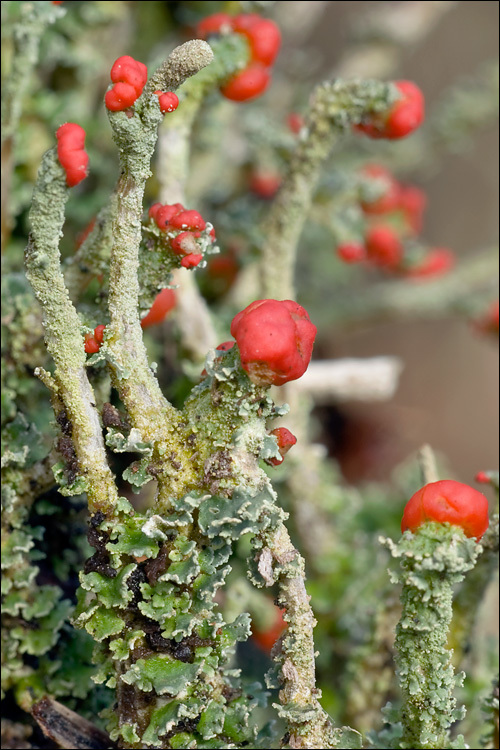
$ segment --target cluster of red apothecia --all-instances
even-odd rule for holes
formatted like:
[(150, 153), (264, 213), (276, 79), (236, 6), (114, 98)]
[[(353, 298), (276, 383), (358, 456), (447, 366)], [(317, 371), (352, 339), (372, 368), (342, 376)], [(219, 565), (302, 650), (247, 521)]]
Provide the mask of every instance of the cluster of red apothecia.
[[(426, 203), (426, 197), (422, 190), (414, 186), (400, 184), (386, 168), (377, 164), (365, 166), (361, 173), (360, 206), (365, 218), (365, 228), (363, 240), (357, 239), (340, 243), (337, 247), (337, 256), (346, 263), (364, 263), (407, 278), (420, 279), (439, 276), (449, 271), (454, 265), (455, 260), (453, 252), (447, 248), (437, 247), (424, 250), (415, 243), (415, 238), (421, 231)], [(375, 199), (368, 196), (376, 183), (382, 190)]]
[[(182, 204), (176, 203), (171, 205), (156, 203), (149, 210), (149, 216), (161, 231), (167, 233), (169, 246), (175, 255), (180, 256), (180, 265), (188, 269), (196, 267), (203, 259), (203, 254), (199, 252), (199, 246), (197, 241), (201, 236), (201, 232), (206, 229), (206, 223), (199, 212), (192, 210), (186, 210)], [(210, 231), (211, 241), (215, 242), (215, 232), (213, 227)]]
[(467, 485), (453, 480), (442, 480), (427, 484), (415, 493), (405, 506), (401, 527), (402, 532), (408, 530), (415, 532), (423, 525), (428, 522), (447, 523), (461, 528), (468, 537), (480, 539), (488, 528), (489, 523), (488, 502), (486, 497), (481, 493)]
[[(176, 301), (176, 296), (174, 290), (165, 287), (156, 297), (148, 313), (141, 321), (141, 327), (144, 329), (162, 322), (170, 311), (175, 307)], [(103, 342), (106, 325), (100, 324), (94, 329), (94, 333), (89, 333), (85, 335), (84, 344), (85, 352), (89, 354), (93, 354), (98, 352)]]
[[(111, 111), (122, 111), (131, 107), (140, 96), (147, 81), (147, 66), (127, 55), (118, 58), (113, 65), (110, 72), (110, 78), (114, 85), (105, 95), (105, 105)], [(163, 113), (172, 112), (176, 109), (179, 103), (177, 95), (173, 92), (154, 91), (158, 97), (160, 108)]]
[(246, 101), (254, 98), (264, 93), (271, 81), (271, 68), (279, 51), (281, 43), (281, 34), (277, 25), (271, 20), (262, 18), (256, 14), (242, 14), (235, 16), (231, 16), (225, 13), (216, 13), (200, 21), (196, 29), (197, 35), (201, 38), (206, 39), (212, 35), (233, 32), (243, 35), (247, 40), (250, 48), (250, 62), (244, 70), (232, 76), (220, 89), (222, 95), (233, 101)]
[(56, 135), (58, 141), (57, 150), (59, 162), (64, 169), (66, 174), (66, 183), (68, 187), (72, 187), (76, 185), (86, 177), (89, 158), (84, 149), (85, 135), (84, 129), (76, 123), (66, 123), (58, 128)]
[[(301, 377), (306, 370), (310, 362), (317, 329), (311, 321), (305, 309), (292, 300), (281, 300), (266, 299), (254, 301), (234, 317), (230, 329), (238, 347), (241, 365), (253, 383), (260, 386), (281, 385)], [(282, 463), (287, 452), (297, 442), (295, 436), (285, 427), (273, 429), (270, 434), (276, 438), (280, 457), (267, 459), (269, 465), (276, 466)], [(221, 353), (216, 357), (220, 359), (234, 347), (235, 341), (225, 341), (215, 349)], [(207, 374), (204, 369), (202, 376)]]

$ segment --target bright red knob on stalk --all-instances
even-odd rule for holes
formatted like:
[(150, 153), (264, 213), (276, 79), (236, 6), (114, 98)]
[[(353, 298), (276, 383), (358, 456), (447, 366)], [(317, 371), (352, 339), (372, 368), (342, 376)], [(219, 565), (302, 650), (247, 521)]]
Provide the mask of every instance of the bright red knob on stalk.
[(158, 96), (160, 109), (162, 113), (168, 113), (172, 112), (176, 110), (179, 104), (179, 100), (177, 95), (173, 92), (167, 92), (155, 91), (154, 93)]
[(141, 326), (144, 329), (162, 322), (168, 313), (175, 307), (176, 301), (175, 292), (171, 289), (163, 289), (156, 297), (148, 313), (141, 321)]
[(365, 238), (365, 242), (368, 260), (375, 265), (392, 269), (398, 267), (403, 255), (403, 249), (401, 241), (395, 230), (391, 226), (379, 224), (371, 227), (368, 231)]
[(425, 112), (425, 103), (423, 94), (419, 87), (411, 81), (402, 80), (393, 82), (399, 93), (400, 97), (389, 110), (382, 113), (374, 113), (363, 122), (355, 126), (355, 130), (362, 132), (372, 138), (398, 139), (407, 136), (420, 126), (423, 121)]
[(196, 33), (199, 38), (204, 39), (211, 35), (219, 33), (225, 28), (230, 29), (232, 28), (233, 17), (223, 12), (213, 14), (201, 20), (196, 27)]
[(445, 274), (453, 268), (455, 264), (455, 255), (449, 248), (432, 248), (422, 260), (420, 263), (407, 270), (405, 275), (411, 278), (417, 279), (422, 278), (437, 277)]
[(255, 14), (245, 14), (234, 17), (232, 24), (233, 28), (236, 32), (243, 34), (248, 40), (250, 47), (252, 61), (260, 63), (266, 66), (271, 66), (274, 62), (278, 54), (281, 44), (281, 33), (279, 27), (272, 21), (268, 19), (264, 19)]
[(400, 185), (391, 173), (383, 166), (376, 164), (372, 164), (364, 167), (361, 173), (364, 176), (379, 181), (381, 185), (384, 189), (381, 195), (373, 200), (362, 200), (361, 206), (365, 214), (376, 215), (388, 213), (394, 210), (398, 205), (400, 190)]
[(271, 171), (255, 171), (250, 178), (250, 188), (253, 193), (259, 197), (265, 199), (271, 199), (280, 188), (282, 181), (282, 177), (277, 172)]
[(252, 63), (244, 70), (233, 77), (220, 89), (223, 96), (233, 101), (247, 101), (255, 98), (264, 92), (270, 84), (271, 79), (271, 75), (268, 68), (259, 63)]
[(405, 507), (401, 527), (402, 532), (409, 530), (414, 532), (423, 524), (429, 521), (441, 523), (448, 523), (462, 528), (466, 536), (480, 539), (485, 532), (489, 525), (488, 510), (488, 502), (485, 496), (481, 493), (467, 485), (451, 480), (443, 480), (427, 484), (414, 494)]
[(106, 326), (101, 324), (94, 329), (94, 333), (87, 333), (84, 338), (84, 348), (86, 353), (91, 354), (97, 353), (100, 349), (103, 342), (104, 331)]
[(203, 254), (189, 253), (182, 258), (180, 262), (182, 267), (189, 269), (193, 268), (199, 265), (203, 258)]
[(112, 111), (121, 111), (126, 109), (131, 106), (142, 93), (144, 86), (147, 81), (147, 67), (142, 63), (129, 56), (122, 56), (116, 60), (111, 69), (110, 76), (112, 81), (115, 85), (105, 95), (105, 104), (108, 109)]
[(285, 456), (293, 445), (297, 443), (297, 439), (287, 428), (281, 427), (272, 430), (270, 434), (275, 436), (278, 444), (278, 448), (281, 458), (271, 458), (267, 459), (267, 463), (274, 466), (280, 465), (283, 461)]
[(490, 484), (491, 480), (489, 474), (484, 471), (481, 471), (476, 474), (474, 478), (476, 482), (484, 484)]
[(148, 213), (150, 218), (153, 218), (159, 229), (166, 231), (172, 218), (185, 210), (181, 203), (177, 203), (170, 205), (164, 205), (160, 203), (155, 203), (150, 208)]
[(177, 255), (185, 256), (198, 251), (198, 247), (195, 236), (191, 231), (183, 231), (170, 240), (170, 246), (174, 253)]
[(306, 370), (310, 361), (317, 329), (310, 320), (306, 310), (292, 300), (279, 301), (267, 299), (255, 301), (235, 316), (231, 324), (231, 333), (238, 344), (242, 366), (253, 383), (260, 385), (280, 385), (299, 378)]
[(304, 117), (298, 113), (293, 112), (288, 115), (287, 119), (287, 123), (288, 127), (292, 133), (296, 134), (300, 133), (301, 130), (304, 125), (305, 121)]
[(75, 123), (66, 123), (58, 128), (56, 132), (56, 136), (58, 140), (57, 151), (59, 160), (66, 173), (66, 182), (69, 188), (76, 185), (86, 177), (88, 173), (87, 169), (89, 158), (84, 149), (85, 131), (81, 126)]
[(362, 243), (354, 241), (341, 243), (337, 247), (337, 256), (345, 263), (352, 264), (359, 263), (365, 260), (367, 256), (365, 247)]
[(185, 210), (175, 214), (175, 215), (170, 218), (169, 223), (169, 227), (177, 229), (186, 229), (198, 231), (204, 230), (206, 226), (206, 223), (200, 214), (194, 210)]

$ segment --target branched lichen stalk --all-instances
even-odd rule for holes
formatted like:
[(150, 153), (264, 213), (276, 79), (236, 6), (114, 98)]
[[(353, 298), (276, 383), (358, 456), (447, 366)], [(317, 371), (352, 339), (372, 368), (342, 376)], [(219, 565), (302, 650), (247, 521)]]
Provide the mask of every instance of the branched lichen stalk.
[(285, 180), (272, 206), (263, 227), (264, 242), (262, 247), (261, 268), (263, 296), (278, 299), (293, 298), (293, 277), (297, 247), (309, 210), (316, 185), (321, 171), (338, 137), (368, 114), (386, 110), (397, 97), (397, 91), (392, 85), (373, 81), (336, 81), (318, 86), (313, 95), (308, 116), (298, 145), (292, 157)]
[[(160, 185), (159, 201), (165, 203), (186, 202), (186, 184), (189, 171), (192, 131), (205, 98), (231, 74), (247, 63), (249, 55), (248, 45), (241, 35), (232, 35), (212, 40), (214, 59), (210, 66), (206, 67), (199, 75), (186, 81), (179, 93), (181, 102), (178, 110), (165, 118), (159, 132), (157, 172)], [(208, 350), (217, 344), (216, 335), (209, 308), (199, 291), (192, 274), (181, 271), (176, 274), (175, 282), (179, 285), (177, 291), (177, 323), (184, 351), (195, 360), (202, 360)]]
[(388, 540), (383, 540), (393, 556), (401, 559), (399, 574), (392, 579), (402, 584), (402, 615), (397, 627), (395, 644), (397, 672), (402, 693), (402, 704), (400, 712), (401, 733), (393, 747), (404, 748), (446, 748), (464, 745), (450, 741), (449, 730), (452, 723), (464, 715), (464, 709), (456, 709), (455, 686), (461, 683), (462, 675), (455, 677), (447, 642), (452, 615), (453, 586), (462, 580), (466, 572), (473, 568), (481, 549), (475, 539), (467, 538), (459, 527), (434, 523), (424, 524), (415, 534), (407, 530), (398, 544)]
[[(116, 213), (113, 220), (113, 242), (110, 265), (109, 301), (110, 323), (107, 338), (107, 346), (110, 365), (114, 375), (114, 383), (129, 414), (133, 426), (140, 430), (143, 440), (155, 443), (160, 455), (168, 449), (178, 452), (183, 449), (172, 433), (180, 420), (179, 414), (164, 397), (149, 365), (138, 314), (139, 283), (138, 279), (139, 253), (145, 183), (150, 174), (150, 163), (157, 140), (157, 132), (162, 116), (154, 90), (174, 90), (186, 79), (211, 62), (213, 54), (208, 44), (200, 40), (195, 40), (175, 49), (170, 56), (148, 83), (132, 117), (123, 112), (109, 113), (114, 139), (120, 151), (121, 173), (116, 192)], [(168, 445), (158, 445), (158, 436), (161, 432)], [(185, 450), (186, 466), (187, 471), (188, 455)]]
[(42, 308), (46, 346), (56, 365), (53, 379), (45, 375), (45, 382), (51, 384), (54, 398), (62, 404), (60, 418), (65, 430), (70, 433), (79, 467), (79, 476), (83, 479), (91, 510), (110, 511), (118, 498), (113, 476), (107, 462), (100, 424), (92, 389), (85, 370), (85, 355), (81, 325), (77, 312), (70, 300), (62, 275), (58, 245), (64, 220), (64, 208), (68, 194), (64, 169), (59, 165), (55, 147), (45, 154), (34, 191), (30, 215), (32, 231), (26, 250), (27, 277)]

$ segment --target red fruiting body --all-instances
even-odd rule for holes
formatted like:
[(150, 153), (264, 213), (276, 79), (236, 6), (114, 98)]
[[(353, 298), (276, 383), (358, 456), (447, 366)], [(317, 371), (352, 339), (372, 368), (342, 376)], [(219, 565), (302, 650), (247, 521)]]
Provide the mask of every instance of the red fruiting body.
[(236, 16), (232, 25), (235, 31), (243, 34), (248, 40), (250, 46), (252, 62), (260, 63), (265, 66), (270, 66), (273, 64), (281, 46), (281, 33), (277, 25), (272, 20), (264, 19), (254, 14), (244, 15)]
[(288, 126), (292, 133), (297, 134), (299, 133), (303, 126), (305, 121), (303, 116), (297, 113), (291, 113), (288, 115), (287, 122)]
[(225, 27), (231, 30), (233, 18), (225, 13), (215, 13), (201, 20), (196, 27), (196, 33), (199, 38), (204, 39), (213, 34), (220, 33), (221, 29)]
[(366, 250), (364, 245), (359, 242), (352, 241), (343, 243), (337, 246), (337, 256), (344, 262), (350, 264), (359, 263), (367, 259)]
[(130, 84), (119, 82), (113, 86), (114, 87), (105, 93), (105, 107), (111, 111), (122, 111), (132, 106), (138, 97), (137, 96), (136, 89)]
[(424, 214), (427, 202), (427, 198), (424, 192), (417, 187), (413, 186), (400, 186), (399, 194), (397, 204), (397, 208), (401, 210), (410, 228), (415, 234), (419, 234), (422, 228)]
[(267, 88), (271, 79), (271, 75), (269, 69), (258, 63), (254, 63), (249, 65), (246, 69), (232, 77), (220, 90), (225, 97), (233, 101), (245, 101), (253, 99), (263, 93)]
[(117, 59), (113, 65), (110, 72), (110, 78), (113, 83), (122, 82), (128, 83), (134, 87), (139, 97), (147, 81), (147, 67), (142, 63), (127, 55)]
[(176, 302), (175, 292), (171, 289), (163, 289), (156, 297), (148, 313), (141, 321), (141, 325), (143, 329), (147, 328), (153, 325), (160, 323), (175, 306)]
[(174, 253), (178, 255), (189, 255), (196, 251), (198, 247), (195, 236), (191, 231), (183, 231), (170, 240), (170, 246)]
[(407, 136), (420, 126), (424, 118), (425, 103), (423, 95), (419, 87), (414, 82), (402, 80), (393, 82), (400, 94), (400, 99), (394, 103), (388, 112), (373, 114), (367, 121), (355, 126), (355, 130), (360, 131), (372, 138), (398, 139)]
[(189, 253), (189, 254), (184, 256), (180, 261), (182, 266), (188, 269), (196, 267), (200, 263), (203, 258), (202, 254)]
[(475, 481), (479, 483), (490, 484), (491, 480), (489, 475), (485, 472), (484, 471), (480, 471), (474, 476)]
[(87, 354), (93, 354), (98, 352), (100, 348), (100, 345), (92, 334), (89, 333), (84, 336), (84, 349)]
[(447, 248), (432, 248), (424, 259), (417, 265), (412, 267), (405, 272), (407, 276), (413, 278), (424, 278), (440, 276), (448, 272), (455, 265), (455, 257), (453, 252)]
[(402, 532), (409, 529), (414, 532), (424, 523), (430, 521), (441, 523), (447, 523), (461, 527), (467, 536), (480, 539), (488, 527), (488, 501), (484, 495), (467, 485), (451, 480), (444, 480), (427, 484), (416, 492), (408, 502), (404, 511), (401, 527)]
[(154, 213), (149, 215), (154, 218), (155, 222), (160, 229), (164, 231), (167, 229), (167, 226), (172, 218), (183, 211), (184, 211), (184, 207), (179, 203), (169, 205), (155, 204), (151, 207), (150, 212), (154, 209)]
[(283, 180), (280, 175), (274, 172), (263, 172), (255, 172), (250, 179), (250, 188), (258, 197), (265, 199), (269, 199), (273, 197), (279, 189)]
[(252, 639), (255, 644), (264, 651), (268, 653), (272, 648), (275, 643), (285, 630), (287, 628), (287, 624), (283, 617), (284, 613), (287, 613), (285, 609), (281, 610), (277, 608), (276, 615), (274, 624), (265, 631), (261, 631), (252, 623)]
[(243, 33), (249, 31), (253, 27), (258, 24), (263, 20), (258, 14), (253, 13), (251, 14), (241, 14), (231, 19), (232, 26), (233, 30), (239, 33)]
[(106, 327), (105, 325), (101, 324), (94, 329), (94, 338), (95, 340), (99, 346), (103, 343), (104, 331)]
[(202, 231), (207, 226), (201, 215), (196, 210), (184, 210), (179, 213), (176, 213), (169, 221), (169, 227), (177, 229), (186, 229)]
[(154, 93), (158, 96), (160, 109), (162, 113), (166, 113), (175, 111), (179, 104), (179, 100), (177, 96), (174, 92), (167, 92), (155, 91)]
[(365, 242), (368, 260), (375, 265), (386, 268), (393, 269), (397, 267), (402, 259), (403, 251), (402, 245), (400, 239), (392, 227), (385, 225), (375, 225), (370, 228), (366, 235)]
[(388, 213), (398, 207), (400, 188), (399, 184), (390, 172), (382, 166), (374, 164), (375, 165), (368, 165), (362, 170), (362, 174), (367, 177), (376, 180), (380, 183), (381, 187), (385, 187), (384, 192), (377, 198), (371, 201), (362, 201), (361, 206), (365, 214), (374, 215), (378, 215)]
[(234, 347), (235, 343), (235, 342), (231, 340), (229, 341), (223, 342), (216, 347), (216, 351), (219, 351), (224, 352), (228, 351)]
[(112, 89), (107, 92), (105, 96), (105, 104), (108, 109), (112, 111), (121, 111), (126, 109), (132, 105), (141, 94), (147, 79), (147, 67), (142, 63), (129, 56), (122, 56), (116, 60), (111, 69), (110, 75), (111, 81), (115, 84)]
[(152, 205), (149, 210), (148, 213), (149, 218), (157, 219), (156, 218), (156, 217), (158, 210), (162, 207), (161, 203), (157, 202)]
[(84, 347), (86, 353), (93, 354), (98, 352), (103, 342), (104, 332), (106, 326), (100, 323), (94, 330), (93, 334), (89, 333), (84, 336), (85, 342)]
[(274, 458), (267, 459), (268, 463), (274, 466), (280, 465), (283, 461), (285, 456), (293, 445), (295, 445), (297, 441), (296, 437), (286, 428), (283, 427), (272, 430), (270, 434), (275, 436), (277, 438), (278, 448), (282, 459)]
[(397, 139), (407, 136), (420, 126), (423, 121), (425, 112), (425, 101), (421, 90), (414, 82), (404, 80), (395, 82), (395, 84), (401, 95), (401, 99), (393, 105), (386, 124), (386, 133), (385, 137), (392, 139)]
[(310, 362), (315, 337), (317, 329), (311, 322), (305, 309), (292, 300), (279, 301), (267, 299), (255, 301), (235, 316), (231, 324), (231, 332), (238, 344), (242, 366), (252, 381), (258, 385), (280, 385), (298, 378), (304, 373)]
[(58, 140), (57, 151), (59, 160), (66, 173), (66, 183), (70, 188), (76, 185), (87, 176), (87, 169), (89, 158), (84, 149), (85, 133), (84, 129), (76, 123), (66, 123), (58, 128), (56, 132), (56, 136)]
[[(223, 353), (233, 348), (235, 344), (233, 340), (229, 341), (223, 342), (217, 346), (215, 351), (221, 352), (222, 353), (215, 358), (220, 359)], [(201, 377), (207, 376), (207, 372), (205, 368), (201, 371)]]

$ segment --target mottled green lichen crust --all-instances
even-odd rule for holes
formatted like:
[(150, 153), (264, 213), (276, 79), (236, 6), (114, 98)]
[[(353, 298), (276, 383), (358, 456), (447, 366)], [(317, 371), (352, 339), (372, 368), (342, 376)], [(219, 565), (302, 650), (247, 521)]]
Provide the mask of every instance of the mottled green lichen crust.
[(451, 741), (449, 731), (452, 722), (464, 717), (464, 707), (458, 708), (454, 692), (456, 686), (462, 684), (463, 674), (455, 675), (447, 643), (452, 614), (453, 586), (462, 581), (466, 573), (473, 568), (482, 549), (475, 539), (466, 537), (459, 527), (430, 522), (425, 524), (414, 534), (407, 530), (397, 545), (390, 539), (382, 540), (393, 556), (400, 560), (400, 570), (392, 576), (393, 582), (402, 584), (402, 615), (396, 629), (396, 667), (402, 694), (402, 703), (398, 722), (393, 715), (392, 748), (438, 748), (465, 747), (463, 736)]
[(261, 513), (267, 502), (264, 495), (250, 496), (235, 492), (231, 499), (194, 492), (180, 499), (172, 498), (171, 512), (166, 516), (150, 511), (147, 515), (136, 514), (124, 499), (120, 502), (121, 521), (107, 524), (99, 515), (91, 519), (91, 540), (97, 550), (81, 577), (82, 591), (75, 624), (86, 629), (99, 644), (96, 654), (99, 668), (94, 679), (116, 689), (119, 711), (109, 711), (109, 731), (122, 747), (236, 747), (243, 741), (251, 742), (256, 732), (250, 720), (252, 708), (265, 701), (264, 693), (253, 686), (251, 699), (244, 699), (238, 671), (229, 669), (229, 661), (237, 640), (246, 640), (250, 631), (249, 615), (243, 614), (227, 625), (217, 610), (214, 597), (231, 567), (227, 565), (233, 543), (245, 534), (270, 521)]

